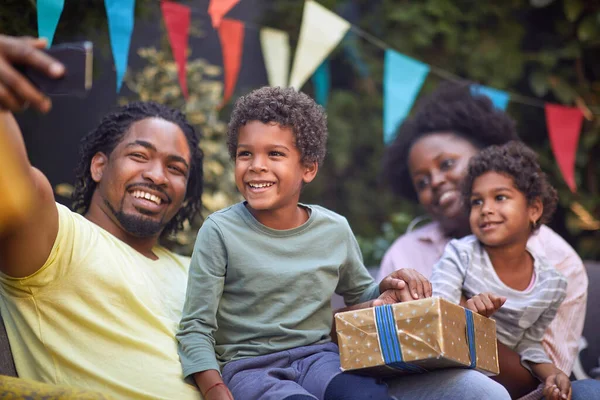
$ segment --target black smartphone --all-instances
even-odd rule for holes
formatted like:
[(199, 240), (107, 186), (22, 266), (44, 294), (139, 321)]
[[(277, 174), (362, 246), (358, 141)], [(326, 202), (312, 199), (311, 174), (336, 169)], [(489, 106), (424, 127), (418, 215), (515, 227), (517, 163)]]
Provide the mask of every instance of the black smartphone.
[(83, 96), (91, 89), (92, 85), (93, 49), (93, 44), (88, 41), (83, 42), (60, 44), (45, 50), (47, 53), (65, 66), (65, 74), (60, 79), (54, 79), (46, 75), (31, 67), (27, 67), (23, 69), (24, 74), (30, 79), (32, 83), (44, 93), (49, 96)]

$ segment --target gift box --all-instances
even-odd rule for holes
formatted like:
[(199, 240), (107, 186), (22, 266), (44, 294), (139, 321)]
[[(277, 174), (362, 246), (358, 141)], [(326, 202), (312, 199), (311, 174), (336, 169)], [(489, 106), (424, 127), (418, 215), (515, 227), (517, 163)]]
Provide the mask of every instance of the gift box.
[(335, 315), (335, 319), (342, 370), (372, 375), (383, 376), (405, 373), (414, 373), (437, 369), (453, 367), (473, 368), (487, 375), (499, 374), (495, 321), (437, 297), (430, 298), (339, 313)]

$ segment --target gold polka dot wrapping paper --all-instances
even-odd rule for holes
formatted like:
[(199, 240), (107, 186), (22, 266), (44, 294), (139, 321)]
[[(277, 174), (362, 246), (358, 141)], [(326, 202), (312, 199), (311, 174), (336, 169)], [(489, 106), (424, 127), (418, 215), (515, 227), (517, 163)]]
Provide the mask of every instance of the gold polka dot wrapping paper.
[(430, 370), (454, 367), (473, 368), (487, 375), (495, 375), (499, 373), (495, 321), (472, 312), (438, 297), (424, 299), (340, 313), (336, 314), (335, 319), (342, 370), (380, 376), (425, 372)]

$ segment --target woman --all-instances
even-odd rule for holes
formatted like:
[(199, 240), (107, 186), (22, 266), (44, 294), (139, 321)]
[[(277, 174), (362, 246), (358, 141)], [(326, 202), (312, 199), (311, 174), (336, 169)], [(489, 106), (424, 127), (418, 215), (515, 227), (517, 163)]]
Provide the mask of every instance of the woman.
[[(385, 254), (379, 273), (379, 280), (398, 268), (413, 268), (427, 277), (431, 276), (433, 266), (442, 255), (445, 245), (452, 239), (470, 234), (467, 211), (463, 206), (460, 196), (461, 185), (470, 158), (485, 147), (518, 139), (514, 122), (509, 116), (495, 108), (487, 97), (472, 95), (469, 86), (443, 86), (420, 103), (415, 115), (401, 126), (396, 140), (388, 149), (384, 158), (383, 167), (392, 188), (397, 194), (416, 200), (421, 204), (432, 221), (424, 226), (398, 238)], [(544, 347), (557, 367), (569, 375), (578, 352), (578, 342), (583, 328), (588, 282), (585, 267), (576, 252), (557, 234), (546, 226), (542, 226), (537, 234), (531, 237), (528, 244), (544, 255), (568, 280), (567, 296), (544, 337)], [(526, 395), (540, 383), (520, 364), (519, 355), (499, 343), (499, 357), (501, 374), (495, 378), (506, 387), (513, 398)], [(592, 381), (573, 384), (573, 398), (587, 398), (587, 390), (600, 390), (600, 383)], [(541, 397), (541, 389), (529, 394), (527, 398), (537, 399)]]

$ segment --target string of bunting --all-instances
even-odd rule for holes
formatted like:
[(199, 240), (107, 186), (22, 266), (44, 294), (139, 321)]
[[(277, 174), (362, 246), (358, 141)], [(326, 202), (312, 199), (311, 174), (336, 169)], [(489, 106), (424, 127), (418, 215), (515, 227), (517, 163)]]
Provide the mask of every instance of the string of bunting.
[[(464, 81), (464, 79), (446, 70), (427, 64), (396, 51), (393, 47), (351, 23), (313, 0), (305, 0), (299, 37), (290, 73), (291, 52), (288, 32), (224, 17), (238, 4), (241, 0), (210, 0), (208, 10), (201, 10), (210, 16), (213, 28), (217, 30), (222, 49), (224, 76), (224, 92), (222, 106), (228, 102), (234, 92), (240, 70), (243, 51), (244, 33), (247, 28), (258, 29), (268, 81), (271, 86), (289, 86), (300, 89), (308, 79), (312, 80), (316, 100), (325, 107), (330, 87), (330, 75), (328, 57), (350, 31), (384, 51), (383, 95), (384, 99), (383, 120), (384, 129), (383, 136), (385, 144), (392, 142), (397, 128), (408, 115), (429, 72), (449, 81)], [(473, 94), (488, 96), (497, 108), (505, 110), (509, 102), (544, 108), (551, 146), (561, 173), (571, 191), (576, 192), (574, 172), (575, 158), (580, 131), (584, 117), (591, 120), (594, 116), (581, 100), (575, 107), (548, 103), (537, 99), (481, 85), (471, 85)], [(104, 0), (108, 19), (112, 51), (117, 73), (117, 91), (120, 90), (127, 65), (130, 41), (134, 23), (133, 15), (135, 0)], [(174, 59), (178, 67), (178, 78), (184, 97), (189, 97), (186, 79), (187, 52), (192, 8), (169, 0), (162, 0), (160, 5)], [(37, 0), (39, 36), (48, 38), (51, 44), (64, 4), (64, 0)]]

